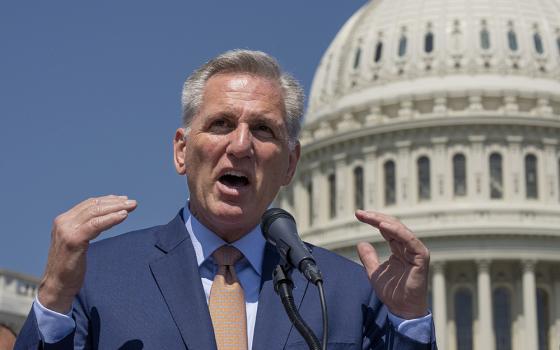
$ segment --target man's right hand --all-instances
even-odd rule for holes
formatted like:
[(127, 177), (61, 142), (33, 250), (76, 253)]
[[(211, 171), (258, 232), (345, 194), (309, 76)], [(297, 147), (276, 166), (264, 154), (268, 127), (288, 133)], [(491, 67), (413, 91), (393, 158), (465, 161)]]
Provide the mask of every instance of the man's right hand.
[(126, 219), (129, 212), (133, 211), (137, 205), (136, 201), (130, 200), (125, 196), (110, 195), (101, 197), (89, 199), (80, 203), (68, 211), (58, 216), (54, 221), (51, 236), (51, 243), (46, 268), (38, 292), (39, 302), (45, 307), (53, 311), (65, 314), (71, 310), (74, 297), (78, 294), (84, 280), (86, 268), (86, 256), (90, 241), (98, 236), (102, 232), (120, 223)]

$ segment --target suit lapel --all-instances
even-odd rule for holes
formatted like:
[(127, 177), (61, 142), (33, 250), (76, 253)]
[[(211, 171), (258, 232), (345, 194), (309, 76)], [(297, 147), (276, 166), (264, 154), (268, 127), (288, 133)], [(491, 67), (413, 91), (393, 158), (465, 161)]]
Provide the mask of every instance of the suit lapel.
[[(286, 313), (279, 297), (274, 290), (272, 276), (272, 272), (279, 261), (279, 256), (274, 247), (267, 243), (265, 247), (265, 253), (263, 261), (261, 288), (255, 326), (252, 349), (283, 349), (286, 344), (293, 327)], [(291, 276), (295, 286), (293, 291), (294, 301), (299, 310), (300, 306), (308, 286), (308, 282), (296, 271)]]
[(216, 348), (213, 330), (205, 295), (201, 282), (193, 246), (187, 232), (180, 212), (177, 217), (160, 231), (156, 246), (165, 254), (150, 263), (150, 268), (162, 295), (188, 349), (194, 350), (199, 349), (204, 350)]

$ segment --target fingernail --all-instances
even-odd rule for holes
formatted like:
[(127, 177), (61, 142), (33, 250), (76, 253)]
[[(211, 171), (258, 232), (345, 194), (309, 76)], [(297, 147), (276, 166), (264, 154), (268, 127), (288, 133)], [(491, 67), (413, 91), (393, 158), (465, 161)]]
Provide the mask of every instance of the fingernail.
[(125, 205), (132, 205), (136, 204), (136, 201), (134, 200), (127, 200), (126, 202), (125, 200)]
[(127, 216), (128, 214), (129, 213), (125, 210), (122, 210), (118, 212), (119, 214), (119, 215), (123, 216)]

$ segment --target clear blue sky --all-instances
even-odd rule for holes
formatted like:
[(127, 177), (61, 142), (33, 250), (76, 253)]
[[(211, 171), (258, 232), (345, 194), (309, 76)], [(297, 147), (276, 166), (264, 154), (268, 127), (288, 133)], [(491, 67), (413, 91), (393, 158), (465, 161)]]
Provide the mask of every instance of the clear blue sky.
[(199, 65), (216, 54), (232, 48), (246, 48), (263, 50), (277, 57), (282, 65), (300, 80), (308, 93), (316, 66), (328, 45), (342, 25), (366, 0), (288, 0), (280, 1), (244, 0), (163, 1), (131, 0), (83, 2), (62, 0), (58, 1), (1, 1), (0, 10), (0, 266), (39, 277), (42, 273), (47, 254), (53, 217), (86, 198), (110, 193), (125, 194), (139, 201), (139, 207), (125, 222), (103, 236), (168, 222), (185, 202), (187, 192), (185, 178), (176, 175), (172, 163), (171, 141), (175, 130), (180, 124), (180, 91), (184, 78)]

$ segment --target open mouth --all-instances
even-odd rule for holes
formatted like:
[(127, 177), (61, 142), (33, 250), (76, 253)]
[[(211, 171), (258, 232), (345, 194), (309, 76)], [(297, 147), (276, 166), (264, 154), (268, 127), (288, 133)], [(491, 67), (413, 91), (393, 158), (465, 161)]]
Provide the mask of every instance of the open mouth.
[(223, 184), (229, 187), (239, 188), (244, 186), (248, 186), (249, 182), (248, 178), (244, 175), (238, 172), (233, 171), (229, 171), (223, 175), (219, 177), (218, 181)]

